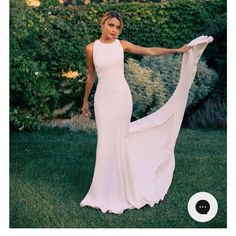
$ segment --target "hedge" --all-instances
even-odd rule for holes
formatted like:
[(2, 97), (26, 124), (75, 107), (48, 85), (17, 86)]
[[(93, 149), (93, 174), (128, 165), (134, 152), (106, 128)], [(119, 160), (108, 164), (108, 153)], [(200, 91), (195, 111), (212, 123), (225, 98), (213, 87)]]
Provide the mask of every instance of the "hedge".
[[(119, 39), (125, 39), (136, 44), (150, 47), (154, 46), (165, 47), (178, 47), (194, 38), (202, 34), (211, 35), (216, 39), (220, 38), (220, 41), (216, 40), (213, 46), (208, 48), (206, 52), (207, 60), (211, 66), (217, 69), (221, 68), (217, 73), (225, 73), (225, 50), (226, 44), (225, 40), (226, 18), (226, 1), (220, 0), (179, 0), (160, 3), (131, 3), (109, 4), (94, 4), (64, 7), (59, 5), (48, 6), (43, 0), (40, 7), (29, 7), (22, 1), (10, 0), (10, 76), (11, 110), (16, 109), (36, 117), (40, 117), (39, 120), (46, 119), (53, 117), (53, 110), (75, 101), (74, 105), (66, 115), (70, 116), (72, 112), (80, 112), (86, 79), (86, 73), (85, 46), (89, 43), (100, 37), (100, 29), (99, 22), (103, 13), (109, 10), (117, 10), (122, 14), (125, 24), (123, 32)], [(78, 71), (79, 76), (74, 79), (62, 77), (62, 71), (71, 71)], [(141, 60), (141, 56), (126, 54), (125, 59), (131, 57)], [(94, 87), (91, 96), (91, 105), (93, 100)], [(225, 80), (226, 76), (222, 74), (221, 78)], [(218, 54), (218, 47), (223, 53)], [(15, 112), (13, 121), (17, 119)], [(16, 127), (12, 122), (11, 127)], [(219, 86), (225, 83), (219, 82)]]

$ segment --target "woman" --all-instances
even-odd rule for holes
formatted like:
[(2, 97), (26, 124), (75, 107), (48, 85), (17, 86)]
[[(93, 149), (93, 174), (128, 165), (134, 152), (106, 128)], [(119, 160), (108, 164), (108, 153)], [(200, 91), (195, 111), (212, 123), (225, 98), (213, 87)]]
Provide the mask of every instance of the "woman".
[[(108, 212), (118, 214), (122, 214), (125, 209), (140, 208), (147, 204), (151, 206), (163, 199), (170, 185), (174, 168), (174, 155), (173, 153), (174, 139), (158, 137), (161, 132), (156, 130), (152, 123), (151, 116), (141, 119), (131, 127), (134, 130), (131, 136), (130, 123), (132, 111), (132, 99), (130, 90), (124, 76), (124, 52), (153, 56), (176, 53), (183, 53), (188, 51), (190, 47), (186, 45), (177, 49), (172, 49), (153, 47), (142, 47), (131, 43), (125, 40), (117, 40), (118, 36), (122, 33), (123, 22), (119, 13), (115, 11), (105, 13), (101, 22), (102, 34), (100, 38), (86, 46), (86, 56), (87, 60), (88, 74), (83, 104), (82, 111), (84, 116), (89, 117), (88, 99), (97, 74), (98, 80), (94, 101), (95, 115), (97, 130), (97, 138), (96, 161), (92, 183), (87, 194), (80, 204), (82, 207), (87, 206), (100, 209), (103, 213)], [(162, 126), (163, 133), (172, 132), (172, 128), (167, 127), (165, 121)], [(162, 117), (157, 117), (161, 123)], [(165, 116), (169, 111), (164, 110)], [(149, 128), (145, 128), (148, 124)]]
[[(112, 11), (104, 14), (101, 22), (102, 34), (99, 40), (96, 41), (109, 44), (116, 41), (116, 38), (122, 33), (123, 23), (121, 15), (117, 11)], [(146, 55), (153, 56), (158, 56), (166, 54), (182, 53), (186, 52), (189, 48), (186, 44), (183, 47), (176, 49), (157, 48), (157, 47), (153, 48), (141, 47), (133, 44), (125, 40), (119, 40), (124, 52), (129, 52), (129, 53)], [(87, 117), (89, 115), (88, 102), (88, 98), (96, 78), (95, 70), (93, 62), (93, 49), (94, 43), (90, 43), (86, 48), (86, 55), (88, 71), (88, 75), (85, 92), (84, 101), (82, 109), (83, 114)]]

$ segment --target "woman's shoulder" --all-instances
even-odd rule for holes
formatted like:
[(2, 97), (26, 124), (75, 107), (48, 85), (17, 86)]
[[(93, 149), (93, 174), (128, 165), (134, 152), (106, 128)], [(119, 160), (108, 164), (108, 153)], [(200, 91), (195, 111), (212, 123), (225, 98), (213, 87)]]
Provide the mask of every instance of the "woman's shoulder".
[(127, 44), (128, 41), (124, 39), (120, 39), (122, 40), (119, 40), (121, 44)]
[(96, 42), (92, 42), (86, 45), (86, 50), (88, 51), (92, 51), (93, 49), (94, 43)]
[(119, 40), (124, 50), (125, 51), (126, 51), (130, 44), (130, 42), (124, 39), (120, 40)]
[(124, 42), (122, 43), (129, 42), (125, 39), (120, 39), (120, 42)]

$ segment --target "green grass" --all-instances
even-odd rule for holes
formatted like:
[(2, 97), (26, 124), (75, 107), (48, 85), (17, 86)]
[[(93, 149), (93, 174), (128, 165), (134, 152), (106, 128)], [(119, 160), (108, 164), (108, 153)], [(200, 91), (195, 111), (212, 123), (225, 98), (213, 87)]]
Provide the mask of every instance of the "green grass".
[[(99, 210), (87, 207), (82, 208), (78, 205), (87, 192), (91, 182), (95, 162), (96, 144), (96, 134), (90, 134), (83, 132), (72, 132), (65, 129), (43, 129), (37, 132), (11, 133), (10, 148), (10, 228), (56, 228), (60, 227), (73, 228), (101, 228), (184, 228), (226, 228), (226, 130), (201, 130), (181, 129), (177, 142), (175, 151), (176, 157), (176, 166), (173, 181), (168, 192), (163, 201), (153, 207), (146, 206), (139, 210), (126, 210), (123, 215), (104, 214)], [(205, 191), (214, 195), (218, 202), (218, 212), (214, 219), (205, 223), (196, 222), (190, 217), (187, 211), (187, 202), (195, 192)]]

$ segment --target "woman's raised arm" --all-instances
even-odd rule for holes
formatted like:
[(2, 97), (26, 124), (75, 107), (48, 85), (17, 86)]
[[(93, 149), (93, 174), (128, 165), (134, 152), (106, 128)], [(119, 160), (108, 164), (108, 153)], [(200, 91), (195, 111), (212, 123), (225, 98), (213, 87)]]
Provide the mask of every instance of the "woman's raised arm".
[(121, 40), (121, 43), (123, 47), (125, 52), (129, 52), (129, 53), (145, 55), (154, 56), (158, 56), (167, 54), (182, 53), (187, 52), (190, 47), (187, 45), (183, 45), (182, 47), (174, 49), (165, 48), (155, 47), (144, 47), (133, 44), (125, 40)]

